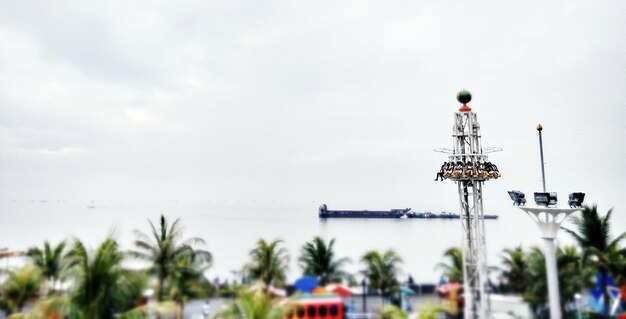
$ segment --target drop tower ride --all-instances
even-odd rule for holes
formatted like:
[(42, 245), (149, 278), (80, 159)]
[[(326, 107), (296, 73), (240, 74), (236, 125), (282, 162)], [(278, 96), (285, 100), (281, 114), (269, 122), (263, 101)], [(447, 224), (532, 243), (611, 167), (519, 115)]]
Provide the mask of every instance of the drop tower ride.
[(453, 181), (457, 184), (464, 240), (463, 250), (464, 266), (464, 319), (483, 319), (489, 317), (489, 307), (487, 291), (488, 287), (484, 222), (482, 189), (484, 182), (501, 176), (496, 165), (490, 162), (486, 154), (501, 150), (500, 148), (490, 147), (483, 147), (481, 141), (480, 127), (477, 116), (467, 104), (471, 101), (471, 94), (464, 90), (457, 94), (457, 100), (463, 104), (454, 115), (454, 123), (452, 133), (453, 147), (437, 149), (435, 151), (448, 154), (448, 161), (443, 163), (440, 170), (437, 174), (437, 178)]

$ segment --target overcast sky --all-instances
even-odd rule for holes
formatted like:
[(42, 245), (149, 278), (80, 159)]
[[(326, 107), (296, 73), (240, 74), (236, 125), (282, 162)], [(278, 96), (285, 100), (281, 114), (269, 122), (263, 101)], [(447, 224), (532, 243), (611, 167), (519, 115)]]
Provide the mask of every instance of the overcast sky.
[(622, 220), (626, 214), (626, 110), (626, 1), (565, 1), (173, 1), (157, 4), (153, 1), (1, 1), (0, 8), (0, 197), (4, 199), (95, 199), (264, 200), (317, 201), (349, 206), (409, 204), (418, 209), (458, 209), (453, 183), (432, 181), (446, 155), (433, 152), (434, 147), (452, 147), (451, 130), (457, 91), (468, 88), (474, 97), (470, 105), (478, 114), (485, 146), (501, 146), (505, 151), (490, 155), (504, 176), (486, 186), (485, 206), (509, 205), (506, 189), (520, 189), (528, 193), (541, 188), (536, 124), (543, 123), (547, 187), (564, 199), (569, 191), (585, 191), (590, 201), (618, 209)]

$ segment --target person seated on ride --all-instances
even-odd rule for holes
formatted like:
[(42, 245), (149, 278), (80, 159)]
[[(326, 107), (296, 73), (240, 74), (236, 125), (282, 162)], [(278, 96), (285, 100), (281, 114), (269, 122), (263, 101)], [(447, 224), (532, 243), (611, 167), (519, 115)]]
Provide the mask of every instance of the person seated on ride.
[(486, 168), (488, 172), (488, 176), (490, 176), (496, 178), (498, 177), (498, 173), (495, 168), (494, 170), (494, 165), (490, 162), (486, 162)]
[(463, 165), (462, 161), (457, 161), (454, 166), (453, 171), (451, 175), (453, 176), (451, 177), (459, 177), (461, 174), (463, 169)]
[(492, 164), (491, 162), (486, 162), (485, 165), (486, 172), (488, 173), (488, 176), (492, 176), (493, 171)]
[(472, 165), (472, 176), (474, 177), (478, 177), (480, 176), (478, 172), (479, 163), (477, 162)]
[(444, 162), (441, 167), (439, 172), (436, 175), (435, 181), (441, 179), (442, 182), (444, 179), (444, 175), (446, 168), (446, 166), (447, 162)]
[(454, 171), (454, 164), (451, 162), (447, 162), (446, 171), (445, 170), (444, 177), (446, 178), (450, 176), (451, 176)]
[(497, 179), (499, 177), (501, 177), (501, 173), (499, 172), (498, 168), (495, 164), (491, 163), (490, 162), (492, 169), (492, 176)]
[(479, 171), (480, 177), (485, 178), (489, 176), (489, 175), (486, 163), (481, 158), (479, 166)]
[(462, 177), (467, 177), (468, 174), (472, 175), (471, 174), (472, 169), (472, 165), (471, 161), (468, 160), (465, 164), (463, 168)]

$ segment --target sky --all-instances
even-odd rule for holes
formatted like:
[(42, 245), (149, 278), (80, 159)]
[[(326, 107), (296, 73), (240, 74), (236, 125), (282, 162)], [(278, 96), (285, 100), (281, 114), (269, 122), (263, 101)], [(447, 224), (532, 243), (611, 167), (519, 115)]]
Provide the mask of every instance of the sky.
[(188, 201), (227, 200), (280, 200), (328, 203), (330, 208), (389, 208), (409, 205), (418, 210), (459, 209), (453, 183), (432, 181), (446, 157), (432, 149), (452, 146), (453, 113), (460, 107), (454, 96), (463, 88), (474, 94), (470, 106), (477, 112), (485, 146), (500, 146), (504, 151), (489, 155), (504, 176), (485, 185), (486, 210), (511, 206), (506, 190), (517, 189), (530, 193), (540, 189), (541, 177), (536, 124), (543, 124), (547, 190), (559, 192), (561, 201), (572, 191), (585, 191), (589, 203), (596, 202), (604, 209), (615, 207), (616, 217), (626, 226), (625, 102), (626, 72), (626, 2), (622, 1), (565, 1), (152, 1), (1, 1), (0, 8), (0, 199), (150, 200), (165, 199)]

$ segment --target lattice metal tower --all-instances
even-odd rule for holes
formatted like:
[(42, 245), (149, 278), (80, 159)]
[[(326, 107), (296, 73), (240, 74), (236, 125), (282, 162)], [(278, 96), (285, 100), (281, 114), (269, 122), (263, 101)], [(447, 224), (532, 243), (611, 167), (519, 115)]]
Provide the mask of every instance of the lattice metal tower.
[(457, 94), (457, 100), (464, 105), (454, 114), (454, 123), (452, 135), (454, 147), (437, 149), (435, 151), (449, 154), (447, 162), (442, 165), (437, 178), (451, 180), (457, 183), (464, 239), (463, 253), (464, 261), (464, 296), (465, 302), (464, 319), (489, 318), (489, 306), (487, 292), (487, 271), (483, 208), (482, 187), (485, 181), (500, 177), (500, 173), (496, 165), (488, 161), (487, 153), (502, 150), (494, 147), (483, 147), (481, 143), (480, 125), (477, 120), (477, 116), (467, 104), (471, 99), (471, 94), (464, 90)]

